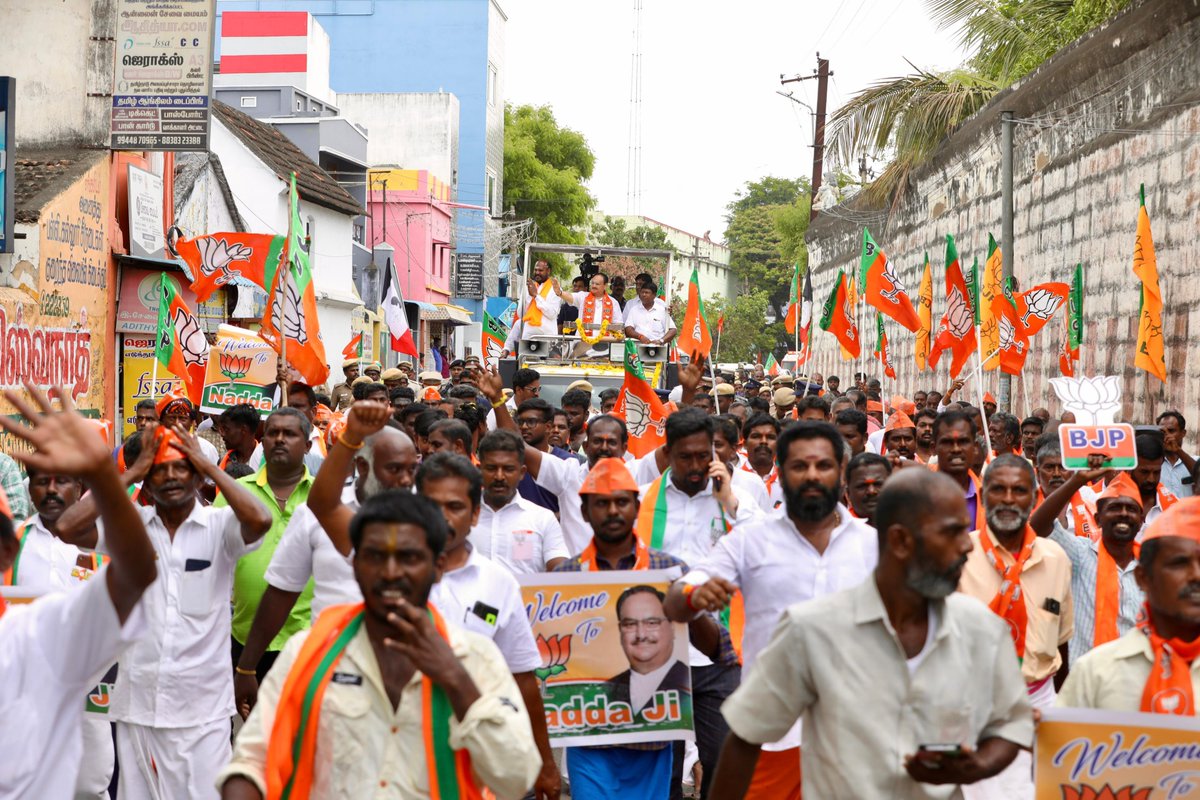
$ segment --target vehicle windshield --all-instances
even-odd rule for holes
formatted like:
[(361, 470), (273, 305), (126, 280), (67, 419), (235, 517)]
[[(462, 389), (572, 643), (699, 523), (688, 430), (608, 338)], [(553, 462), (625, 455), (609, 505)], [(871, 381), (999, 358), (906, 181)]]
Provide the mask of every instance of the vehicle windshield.
[(598, 409), (600, 405), (600, 393), (606, 389), (611, 388), (619, 390), (624, 380), (623, 375), (618, 374), (610, 375), (570, 375), (542, 374), (540, 379), (541, 391), (539, 396), (555, 408), (560, 407), (561, 399), (570, 384), (583, 378), (593, 385), (592, 398), (592, 405)]

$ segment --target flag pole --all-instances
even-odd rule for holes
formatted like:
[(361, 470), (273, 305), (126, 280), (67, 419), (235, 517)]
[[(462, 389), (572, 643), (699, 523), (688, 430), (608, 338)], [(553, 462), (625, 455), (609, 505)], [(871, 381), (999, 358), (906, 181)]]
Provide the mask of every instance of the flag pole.
[[(976, 387), (976, 392), (979, 402), (978, 407), (984, 423), (983, 428), (983, 432), (987, 449), (985, 456), (985, 463), (992, 452), (992, 445), (988, 425), (987, 414), (983, 407), (983, 399), (984, 393), (982, 371), (982, 362), (978, 353), (974, 353), (974, 357), (976, 362), (976, 367), (975, 371), (977, 376)], [(976, 328), (978, 338), (978, 328)]]
[(157, 346), (153, 355), (152, 376), (152, 381), (150, 399), (153, 401), (157, 399), (157, 379), (159, 363), (157, 356)]

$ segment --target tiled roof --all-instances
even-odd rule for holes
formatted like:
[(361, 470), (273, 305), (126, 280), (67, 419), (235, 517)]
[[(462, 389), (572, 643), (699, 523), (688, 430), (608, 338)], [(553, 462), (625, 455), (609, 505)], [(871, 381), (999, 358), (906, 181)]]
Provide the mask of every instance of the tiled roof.
[(108, 150), (86, 150), (70, 147), (61, 147), (48, 149), (18, 148), (15, 157), (15, 175), (14, 198), (16, 209), (15, 222), (30, 224), (38, 221), (41, 210), (60, 193), (76, 181), (90, 168), (108, 156)]
[(298, 193), (305, 200), (350, 215), (359, 215), (366, 212), (334, 179), (307, 156), (290, 140), (275, 128), (251, 117), (216, 99), (211, 102), (213, 113), (232, 133), (282, 180), (288, 181), (292, 172), (296, 172)]

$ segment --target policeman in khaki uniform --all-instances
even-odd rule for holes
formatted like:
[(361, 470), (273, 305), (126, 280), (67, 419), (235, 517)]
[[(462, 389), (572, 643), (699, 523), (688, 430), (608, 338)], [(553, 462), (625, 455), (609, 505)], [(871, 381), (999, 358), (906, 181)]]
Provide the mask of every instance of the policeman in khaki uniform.
[(335, 411), (340, 411), (348, 408), (353, 401), (351, 386), (355, 379), (359, 377), (360, 363), (358, 359), (346, 359), (342, 364), (345, 380), (341, 383), (334, 386), (332, 392), (332, 399)]

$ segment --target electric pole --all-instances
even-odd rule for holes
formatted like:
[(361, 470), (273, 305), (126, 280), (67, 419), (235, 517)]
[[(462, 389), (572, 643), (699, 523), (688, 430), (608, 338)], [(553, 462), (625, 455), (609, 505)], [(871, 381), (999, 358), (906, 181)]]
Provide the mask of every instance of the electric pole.
[(787, 78), (781, 77), (781, 85), (815, 78), (818, 85), (814, 132), (810, 212), (810, 221), (817, 215), (815, 204), (817, 195), (822, 184), (828, 80), (833, 74), (829, 68), (829, 60), (821, 58), (817, 53), (817, 68), (812, 75)]
[[(1013, 188), (1013, 141), (1014, 115), (1012, 111), (1003, 111), (1001, 115), (1001, 157), (1001, 201), (1002, 233), (1001, 238), (1002, 270), (1001, 289), (1007, 286), (1009, 279), (1013, 277), (1015, 260), (1013, 218), (1014, 211)], [(999, 385), (1000, 408), (1010, 412), (1012, 404), (1010, 376), (1001, 370)]]

